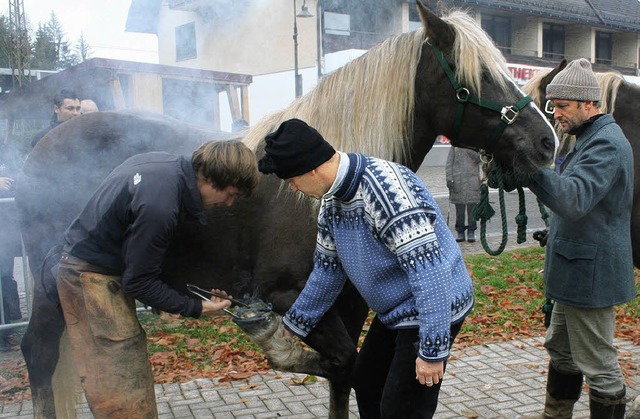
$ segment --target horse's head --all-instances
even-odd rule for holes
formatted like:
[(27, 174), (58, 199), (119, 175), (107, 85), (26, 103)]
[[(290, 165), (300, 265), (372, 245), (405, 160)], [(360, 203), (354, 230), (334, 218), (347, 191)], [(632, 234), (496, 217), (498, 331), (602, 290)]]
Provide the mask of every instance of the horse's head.
[(546, 97), (546, 88), (551, 82), (556, 75), (566, 67), (567, 63), (567, 59), (563, 59), (555, 68), (548, 72), (539, 72), (526, 83), (522, 87), (523, 92), (531, 97), (536, 105), (541, 109), (543, 109), (550, 123), (553, 123), (553, 111)]
[[(472, 18), (464, 13), (456, 11), (441, 19), (417, 2), (423, 23), (425, 40), (416, 76), (414, 136), (416, 152), (420, 153), (420, 140), (442, 134), (450, 138), (454, 145), (476, 149), (492, 155), (505, 166), (519, 172), (530, 173), (548, 165), (552, 161), (557, 143), (557, 137), (552, 127), (538, 107), (521, 91), (508, 72), (504, 58), (490, 38)], [(430, 115), (426, 117), (422, 113)]]

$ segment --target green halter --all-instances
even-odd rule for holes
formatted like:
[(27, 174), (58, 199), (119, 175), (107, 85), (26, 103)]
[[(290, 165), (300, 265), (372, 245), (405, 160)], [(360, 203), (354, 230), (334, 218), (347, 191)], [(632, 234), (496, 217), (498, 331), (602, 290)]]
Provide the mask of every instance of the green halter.
[(454, 118), (452, 142), (457, 141), (461, 126), (466, 103), (471, 103), (483, 108), (492, 110), (501, 114), (501, 122), (496, 128), (491, 137), (484, 148), (485, 153), (492, 153), (497, 142), (502, 135), (507, 126), (512, 124), (516, 119), (523, 108), (532, 101), (531, 97), (525, 96), (514, 105), (510, 106), (504, 106), (489, 100), (483, 100), (470, 93), (468, 89), (460, 85), (453, 72), (440, 49), (435, 46), (431, 45), (434, 51), (436, 57), (456, 92), (456, 96), (458, 104)]

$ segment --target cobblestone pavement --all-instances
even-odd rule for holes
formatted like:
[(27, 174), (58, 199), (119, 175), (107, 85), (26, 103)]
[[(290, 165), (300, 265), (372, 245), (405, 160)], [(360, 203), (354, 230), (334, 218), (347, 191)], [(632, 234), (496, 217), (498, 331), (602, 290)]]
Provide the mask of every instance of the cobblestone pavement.
[[(544, 401), (548, 357), (542, 345), (543, 337), (478, 346), (458, 350), (454, 347), (441, 392), (439, 407), (435, 417), (439, 419), (458, 418), (517, 418), (522, 415), (541, 411)], [(270, 371), (245, 381), (221, 383), (213, 379), (200, 379), (185, 383), (155, 385), (160, 417), (165, 419), (174, 418), (324, 418), (328, 416), (329, 395), (327, 382), (320, 378), (317, 383), (305, 385), (293, 385), (292, 380), (293, 374)], [(419, 173), (434, 194), (446, 193), (444, 178), (444, 168), (422, 168)], [(3, 405), (0, 409), (0, 418), (31, 418), (33, 414), (32, 402), (26, 401), (18, 404)], [(616, 341), (620, 357), (640, 366), (640, 347), (625, 341)], [(574, 418), (588, 418), (588, 394), (584, 392), (576, 407)], [(480, 243), (460, 243), (463, 253), (483, 253)], [(640, 375), (632, 376), (628, 394), (634, 397), (640, 392)], [(78, 418), (93, 418), (85, 401), (81, 400), (78, 405)], [(358, 418), (356, 402), (352, 392), (350, 403), (350, 417)], [(498, 237), (492, 237), (489, 242), (495, 247)], [(515, 237), (509, 237), (509, 243), (515, 243)], [(530, 246), (536, 243), (528, 242), (520, 246)]]
[[(452, 418), (517, 418), (522, 415), (540, 411), (543, 406), (547, 365), (546, 352), (542, 346), (543, 338), (533, 338), (520, 341), (515, 341), (471, 347), (460, 350), (454, 349), (442, 387), (439, 407), (435, 417), (439, 419)], [(165, 419), (174, 418), (326, 418), (328, 414), (328, 384), (321, 378), (317, 383), (305, 385), (293, 385), (291, 379), (293, 374), (270, 371), (245, 381), (220, 383), (212, 379), (200, 379), (185, 383), (156, 385), (156, 393), (160, 417)], [(32, 405), (29, 400), (19, 404), (4, 405), (0, 411), (0, 418), (32, 418)], [(626, 341), (616, 341), (621, 357), (632, 360), (637, 366), (640, 362), (640, 346), (635, 346)], [(587, 393), (583, 392), (581, 399), (576, 406), (574, 418), (588, 418)], [(78, 406), (78, 418), (93, 418), (85, 402), (81, 401)], [(632, 376), (630, 394), (636, 396), (640, 387), (640, 376)], [(352, 392), (350, 407), (350, 418), (358, 418), (355, 400)]]

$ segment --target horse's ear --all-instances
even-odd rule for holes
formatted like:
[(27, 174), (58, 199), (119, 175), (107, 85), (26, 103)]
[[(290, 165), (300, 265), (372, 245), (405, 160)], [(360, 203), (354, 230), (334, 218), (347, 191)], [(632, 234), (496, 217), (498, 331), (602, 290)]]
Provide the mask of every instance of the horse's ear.
[(417, 8), (423, 24), (425, 36), (429, 39), (431, 45), (436, 46), (442, 50), (447, 50), (452, 48), (455, 37), (455, 33), (451, 26), (445, 22), (424, 6), (420, 0), (416, 0)]
[(541, 87), (544, 86), (548, 85), (558, 73), (564, 69), (567, 65), (567, 60), (563, 58), (561, 62), (544, 77), (542, 79), (540, 85)]

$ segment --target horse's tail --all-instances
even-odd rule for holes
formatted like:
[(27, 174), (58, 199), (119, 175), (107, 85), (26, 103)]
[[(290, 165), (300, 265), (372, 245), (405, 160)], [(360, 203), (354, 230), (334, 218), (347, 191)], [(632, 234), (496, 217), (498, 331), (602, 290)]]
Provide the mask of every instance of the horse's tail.
[(54, 394), (56, 417), (58, 419), (74, 419), (77, 417), (76, 410), (77, 401), (81, 394), (80, 378), (74, 363), (72, 355), (72, 351), (68, 335), (66, 329), (60, 340), (59, 349), (59, 359), (52, 380), (52, 386)]

